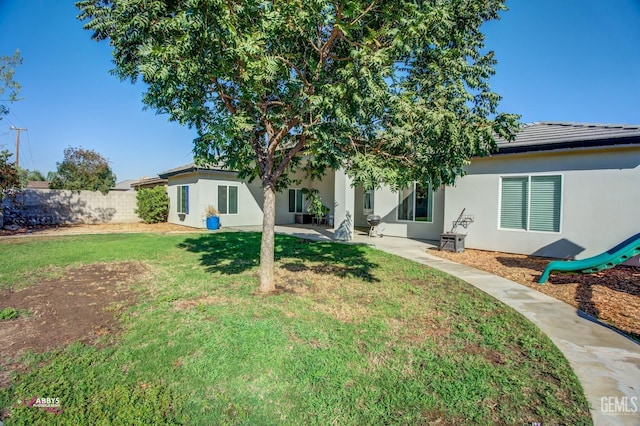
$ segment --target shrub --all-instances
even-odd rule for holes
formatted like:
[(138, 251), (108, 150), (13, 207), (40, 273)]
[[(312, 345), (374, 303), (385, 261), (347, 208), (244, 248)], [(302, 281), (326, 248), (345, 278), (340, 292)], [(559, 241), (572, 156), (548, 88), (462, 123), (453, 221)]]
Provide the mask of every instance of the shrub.
[(153, 223), (166, 222), (167, 220), (169, 209), (169, 198), (164, 187), (162, 186), (158, 186), (148, 189), (140, 189), (137, 194), (137, 207), (135, 211), (142, 220), (146, 223)]

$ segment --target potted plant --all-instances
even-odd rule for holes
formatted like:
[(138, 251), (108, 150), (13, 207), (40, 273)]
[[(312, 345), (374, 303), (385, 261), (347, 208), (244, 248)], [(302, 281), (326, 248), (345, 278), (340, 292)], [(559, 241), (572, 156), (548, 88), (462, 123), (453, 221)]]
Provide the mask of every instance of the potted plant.
[(308, 189), (304, 188), (303, 192), (306, 196), (308, 200), (309, 204), (307, 208), (308, 213), (312, 215), (315, 219), (316, 223), (320, 224), (323, 220), (324, 216), (330, 211), (329, 207), (324, 205), (317, 189)]
[(205, 207), (206, 226), (208, 230), (216, 230), (220, 228), (220, 222), (219, 211), (215, 206), (209, 205)]

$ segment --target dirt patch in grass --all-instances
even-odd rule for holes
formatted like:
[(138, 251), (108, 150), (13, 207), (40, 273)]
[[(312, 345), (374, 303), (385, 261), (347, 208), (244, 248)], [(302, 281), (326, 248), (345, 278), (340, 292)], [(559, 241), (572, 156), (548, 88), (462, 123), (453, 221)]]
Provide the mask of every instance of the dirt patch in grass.
[(117, 314), (135, 301), (135, 295), (130, 288), (130, 283), (139, 276), (147, 272), (146, 266), (137, 262), (91, 264), (68, 270), (62, 278), (46, 280), (19, 291), (6, 291), (0, 292), (1, 307), (8, 307), (28, 312), (28, 315), (11, 320), (0, 321), (0, 366), (3, 370), (0, 374), (0, 386), (7, 386), (11, 371), (20, 368), (19, 357), (29, 350), (40, 353), (80, 340), (86, 343), (94, 343), (102, 336), (115, 332), (119, 329)]
[(640, 340), (640, 268), (620, 265), (610, 269), (591, 274), (563, 273), (552, 274), (548, 282), (544, 286), (537, 283), (544, 269), (551, 259), (530, 256), (487, 251), (466, 249), (462, 254), (435, 250), (429, 250), (429, 254), (474, 267), (508, 279), (539, 291), (571, 305), (582, 311), (599, 319)]

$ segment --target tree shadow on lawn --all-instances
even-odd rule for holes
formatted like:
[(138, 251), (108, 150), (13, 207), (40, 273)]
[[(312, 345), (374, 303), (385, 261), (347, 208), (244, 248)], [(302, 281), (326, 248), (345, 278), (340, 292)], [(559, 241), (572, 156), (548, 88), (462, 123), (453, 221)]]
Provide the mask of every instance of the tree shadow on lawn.
[[(380, 281), (373, 276), (372, 271), (378, 265), (368, 260), (362, 246), (353, 244), (341, 244), (329, 242), (318, 242), (282, 235), (275, 235), (275, 261), (292, 258), (300, 260), (296, 262), (287, 262), (279, 266), (291, 272), (309, 271), (320, 274), (331, 274), (341, 278), (350, 277), (356, 277), (369, 282), (375, 282)], [(239, 274), (259, 265), (260, 257), (261, 234), (249, 232), (221, 232), (223, 233), (208, 234), (186, 239), (177, 246), (189, 252), (201, 254), (200, 261), (209, 273)], [(302, 262), (312, 262), (310, 266)]]

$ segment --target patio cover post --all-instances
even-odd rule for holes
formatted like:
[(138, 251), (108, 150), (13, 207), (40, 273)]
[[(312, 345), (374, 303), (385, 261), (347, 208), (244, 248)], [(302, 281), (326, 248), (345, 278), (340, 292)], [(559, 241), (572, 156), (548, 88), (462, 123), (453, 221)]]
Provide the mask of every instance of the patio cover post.
[(345, 241), (349, 241), (353, 239), (354, 235), (354, 230), (353, 215), (355, 203), (355, 189), (352, 183), (352, 179), (346, 175), (343, 169), (340, 169), (335, 172), (334, 195), (334, 239)]

